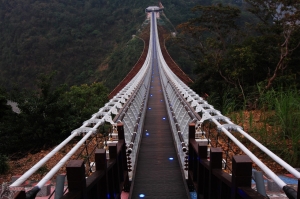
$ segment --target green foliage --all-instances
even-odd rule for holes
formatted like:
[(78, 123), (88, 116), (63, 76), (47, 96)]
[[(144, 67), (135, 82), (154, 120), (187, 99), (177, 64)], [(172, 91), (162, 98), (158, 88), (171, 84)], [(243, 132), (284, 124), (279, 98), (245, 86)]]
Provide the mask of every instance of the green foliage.
[(193, 10), (198, 16), (189, 20), (189, 21), (178, 26), (183, 34), (183, 47), (193, 55), (193, 59), (198, 63), (194, 71), (198, 74), (194, 87), (198, 93), (210, 91), (212, 85), (215, 89), (219, 88), (220, 91), (224, 89), (223, 87), (217, 87), (218, 83), (220, 86), (224, 80), (227, 84), (238, 85), (238, 80), (225, 72), (230, 72), (224, 64), (226, 59), (228, 50), (231, 45), (233, 45), (233, 42), (238, 35), (238, 27), (236, 23), (241, 11), (237, 8), (218, 4), (217, 5), (207, 6), (196, 6)]
[(90, 85), (84, 84), (80, 86), (72, 86), (69, 91), (63, 94), (63, 102), (69, 105), (70, 107), (70, 111), (69, 109), (72, 118), (76, 118), (76, 123), (81, 123), (87, 119), (91, 118), (91, 114), (97, 112), (108, 100), (107, 95), (108, 97), (108, 88), (104, 87), (102, 83), (94, 83)]
[[(21, 111), (21, 114), (12, 114), (8, 112), (3, 116), (8, 119), (1, 120), (0, 131), (1, 144), (0, 153), (9, 154), (19, 152), (20, 154), (25, 153), (29, 150), (33, 152), (42, 148), (51, 147), (59, 143), (69, 135), (71, 131), (81, 126), (82, 122), (90, 118), (92, 114), (102, 107), (107, 100), (108, 90), (100, 83), (94, 83), (90, 85), (72, 86), (69, 91), (66, 85), (61, 85), (55, 88), (53, 86), (52, 82), (54, 78), (54, 74), (48, 75), (41, 75), (37, 83), (39, 91), (34, 92), (26, 91), (19, 94), (16, 100)], [(22, 147), (20, 152), (20, 146)]]
[(284, 89), (275, 90), (273, 89), (262, 94), (260, 100), (261, 106), (267, 110), (271, 111), (275, 111), (276, 121), (278, 121), (281, 128), (282, 136), (282, 138), (293, 136), (293, 133), (298, 131), (299, 133), (300, 129), (298, 126), (299, 126), (300, 122), (300, 117), (299, 119), (300, 111), (300, 107), (299, 103), (300, 99), (300, 94), (298, 90), (294, 88), (289, 88), (291, 89), (287, 89), (283, 90)]
[[(17, 126), (18, 125), (16, 122), (18, 118), (18, 114), (14, 113), (12, 110), (11, 106), (7, 106), (8, 95), (4, 90), (0, 88), (0, 140), (1, 138), (0, 147), (0, 154), (7, 154), (7, 150), (8, 142), (7, 142), (12, 132), (16, 132), (13, 134), (17, 134), (15, 133), (20, 131), (17, 130), (19, 130)], [(14, 142), (14, 140), (8, 144), (11, 144), (11, 148), (12, 147), (16, 148), (17, 147)], [(17, 136), (12, 136), (16, 139), (18, 139)]]
[[(164, 11), (163, 11), (165, 14), (175, 26), (186, 21), (190, 18), (194, 17), (195, 16), (194, 13), (190, 12), (191, 9), (195, 6), (199, 4), (199, 3), (199, 2), (191, 0), (166, 0), (168, 1), (163, 1), (162, 3), (164, 7)], [(152, 5), (157, 5), (157, 1), (151, 1)], [(200, 3), (202, 3), (205, 1), (209, 1), (207, 0), (202, 0)], [(148, 1), (148, 5), (150, 5), (149, 3)]]
[[(52, 71), (57, 71), (57, 75), (54, 82), (55, 86), (65, 83), (69, 85), (78, 85), (86, 83), (91, 83), (96, 80), (105, 82), (107, 75), (97, 69), (102, 65), (113, 58), (112, 54), (124, 47), (133, 34), (135, 34), (146, 17), (144, 10), (150, 5), (157, 5), (157, 1), (135, 0), (125, 0), (121, 1), (113, 0), (108, 1), (96, 0), (76, 0), (72, 1), (66, 0), (33, 1), (29, 0), (2, 0), (0, 9), (0, 85), (6, 88), (20, 87), (35, 88), (34, 81), (39, 73), (49, 73)], [(180, 0), (169, 0), (162, 3), (165, 5), (165, 12), (171, 21), (176, 25), (183, 22), (194, 14), (188, 11), (197, 3), (191, 0), (186, 1)], [(135, 57), (133, 58), (126, 57), (135, 61)], [(110, 70), (114, 70), (112, 65)]]
[(259, 121), (264, 121), (262, 126), (253, 127), (253, 132), (258, 132), (261, 142), (272, 149), (277, 153), (283, 157), (291, 164), (295, 166), (299, 166), (300, 149), (299, 145), (300, 133), (300, 121), (299, 117), (300, 113), (300, 108), (299, 104), (300, 98), (300, 94), (298, 90), (292, 87), (283, 89), (282, 88), (269, 90), (265, 93), (261, 93), (261, 96), (259, 100), (259, 105), (263, 111)]
[(7, 106), (7, 94), (4, 90), (0, 88), (0, 119), (1, 117), (0, 124), (2, 120), (5, 116), (7, 114), (11, 113), (11, 108), (8, 104)]
[(222, 108), (220, 109), (223, 114), (226, 115), (230, 113), (231, 112), (235, 111), (236, 107), (237, 107), (237, 103), (235, 97), (231, 96), (231, 92), (225, 92), (222, 96)]
[(18, 102), (18, 106), (21, 110), (20, 119), (23, 124), (23, 127), (20, 133), (21, 138), (27, 141), (32, 148), (36, 147), (38, 148), (43, 146), (47, 147), (59, 143), (57, 142), (66, 136), (66, 132), (61, 133), (61, 129), (64, 123), (64, 113), (69, 109), (68, 105), (62, 104), (61, 99), (62, 94), (66, 91), (67, 88), (64, 84), (56, 88), (52, 88), (52, 81), (54, 77), (54, 73), (49, 75), (41, 75), (37, 83), (40, 91), (36, 92), (31, 92), (23, 93), (22, 98), (20, 98)]
[[(299, 23), (300, 15), (300, 6), (299, 2), (295, 1), (289, 1), (283, 0), (275, 1), (271, 1), (267, 3), (262, 2), (259, 0), (249, 0), (249, 2), (252, 6), (251, 11), (259, 17), (263, 23), (269, 25), (265, 26), (259, 24), (258, 29), (262, 32), (264, 36), (276, 35), (278, 43), (275, 51), (277, 54), (276, 61), (269, 72), (269, 76), (266, 84), (265, 89), (270, 89), (275, 81), (281, 76), (285, 76), (293, 73), (290, 71), (297, 71), (298, 64), (294, 65), (294, 61), (299, 60), (298, 56), (294, 56), (295, 52), (299, 52), (300, 40), (299, 34), (300, 32), (300, 27)], [(258, 8), (257, 5), (261, 5)]]
[[(299, 4), (292, 4), (288, 1), (269, 1), (267, 5), (263, 0), (248, 0), (249, 4), (245, 4), (241, 7), (232, 7), (230, 2), (221, 1), (228, 5), (217, 4), (213, 5), (197, 6), (193, 9), (196, 13), (196, 17), (192, 18), (188, 21), (178, 26), (181, 31), (180, 40), (182, 47), (190, 53), (190, 58), (197, 63), (194, 71), (197, 75), (195, 83), (193, 86), (194, 90), (199, 93), (208, 93), (210, 96), (213, 92), (220, 93), (225, 89), (229, 87), (240, 90), (236, 97), (242, 96), (245, 105), (249, 103), (253, 104), (252, 99), (260, 96), (253, 97), (253, 93), (258, 93), (255, 86), (259, 83), (263, 85), (264, 89), (268, 89), (273, 86), (284, 85), (294, 85), (299, 86), (299, 75), (298, 77), (299, 57), (300, 31), (299, 20)], [(276, 9), (280, 4), (280, 10)]]
[[(64, 0), (35, 1), (27, 0), (2, 0), (0, 9), (0, 85), (9, 90), (9, 96), (0, 89), (0, 140), (0, 153), (10, 155), (16, 153), (20, 155), (29, 151), (33, 152), (37, 150), (55, 145), (67, 136), (72, 130), (77, 128), (95, 112), (107, 102), (108, 90), (100, 83), (88, 84), (92, 82), (104, 82), (111, 90), (126, 76), (141, 54), (143, 47), (143, 42), (135, 38), (129, 40), (145, 19), (144, 9), (150, 5), (156, 5), (157, 1), (139, 1), (131, 0), (119, 1), (115, 0), (109, 1), (91, 0), (87, 1), (77, 0), (72, 1)], [(165, 12), (170, 20), (176, 25), (193, 16), (193, 13), (187, 12), (197, 3), (191, 0), (186, 1), (170, 0), (164, 2)], [(6, 104), (7, 98), (16, 101), (21, 111), (20, 115), (15, 113)], [(108, 66), (106, 70), (102, 70), (103, 64)], [(77, 85), (70, 88), (66, 85)], [(47, 75), (38, 76), (42, 73)]]
[(191, 59), (191, 56), (188, 51), (185, 50), (181, 48), (180, 47), (178, 44), (178, 38), (174, 37), (169, 37), (171, 38), (167, 38), (165, 44), (168, 51), (168, 52), (172, 58), (185, 73), (189, 75), (189, 77), (190, 77), (194, 78), (195, 76), (193, 73), (193, 68), (197, 67), (195, 61)]
[(49, 169), (47, 168), (48, 167), (44, 165), (40, 167), (37, 171), (37, 173), (40, 173), (38, 174), (43, 175), (49, 171)]
[(300, 128), (298, 127), (300, 123), (300, 103), (299, 105), (300, 100), (300, 96), (299, 91), (292, 89), (294, 90), (288, 90), (287, 92), (283, 92), (281, 91), (275, 101), (275, 111), (281, 125), (282, 131), (284, 137), (289, 136), (293, 136), (295, 132), (299, 132)]
[(126, 45), (122, 46), (114, 51), (114, 52), (110, 57), (107, 71), (102, 75), (106, 76), (106, 78), (105, 85), (112, 90), (113, 89), (121, 82), (130, 71), (140, 57), (144, 47), (144, 42), (140, 39), (134, 36), (131, 40), (126, 43)]
[[(137, 29), (128, 27), (137, 27), (137, 24), (142, 22), (144, 17), (143, 8), (133, 14), (130, 9), (129, 0), (119, 9), (119, 5), (115, 1), (110, 3), (101, 1), (86, 1), (76, 0), (71, 2), (66, 0), (52, 1), (32, 1), (26, 0), (22, 1), (10, 0), (6, 0), (1, 2), (0, 10), (1, 14), (0, 35), (1, 57), (0, 61), (1, 75), (1, 83), (7, 87), (11, 87), (14, 81), (6, 81), (12, 79), (18, 82), (23, 86), (32, 87), (34, 82), (30, 79), (35, 79), (39, 73), (46, 73), (56, 69), (58, 72), (56, 79), (58, 85), (62, 83), (77, 84), (94, 80), (93, 73), (110, 52), (113, 50), (114, 46), (127, 40)], [(83, 73), (81, 71), (91, 71)], [(128, 23), (128, 26), (123, 25)]]
[[(196, 62), (195, 72), (197, 76), (193, 88), (197, 93), (209, 96), (208, 101), (225, 114), (230, 114), (235, 122), (239, 122), (241, 126), (248, 122), (251, 133), (267, 147), (286, 159), (294, 166), (299, 166), (300, 155), (299, 138), (299, 116), (300, 112), (299, 105), (299, 64), (300, 28), (299, 24), (300, 16), (300, 5), (298, 1), (272, 0), (267, 2), (263, 0), (247, 0), (248, 4), (238, 7), (232, 7), (232, 2), (219, 0), (213, 2), (219, 2), (227, 5), (215, 4), (211, 5), (207, 4), (194, 7), (197, 16), (180, 25), (181, 34), (179, 40), (184, 50), (188, 51), (192, 60)], [(261, 115), (258, 121), (252, 114), (245, 116), (245, 108), (249, 110), (260, 108)], [(235, 114), (231, 113), (238, 110)]]
[(9, 169), (8, 158), (4, 155), (0, 153), (0, 174), (2, 174), (6, 173)]

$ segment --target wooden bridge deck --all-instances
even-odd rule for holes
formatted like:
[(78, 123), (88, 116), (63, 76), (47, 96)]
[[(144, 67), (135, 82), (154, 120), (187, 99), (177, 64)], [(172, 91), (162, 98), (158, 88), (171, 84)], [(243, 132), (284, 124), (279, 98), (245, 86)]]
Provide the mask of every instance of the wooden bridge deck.
[(131, 192), (131, 198), (141, 198), (142, 194), (144, 194), (145, 198), (181, 199), (188, 198), (188, 191), (185, 184), (185, 180), (182, 174), (177, 155), (167, 114), (166, 107), (160, 81), (158, 68), (156, 59), (153, 59), (153, 64), (151, 85), (150, 89), (147, 109), (142, 137), (139, 152), (135, 177), (132, 185), (133, 189)]

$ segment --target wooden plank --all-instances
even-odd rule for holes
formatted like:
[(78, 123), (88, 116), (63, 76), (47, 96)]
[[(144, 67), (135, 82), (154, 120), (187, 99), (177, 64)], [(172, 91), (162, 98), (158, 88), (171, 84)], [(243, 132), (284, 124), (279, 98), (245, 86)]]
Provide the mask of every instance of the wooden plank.
[[(147, 109), (141, 142), (139, 152), (137, 163), (137, 167), (135, 171), (135, 176), (133, 182), (133, 189), (131, 193), (131, 198), (139, 198), (139, 194), (145, 194), (145, 198), (176, 198), (183, 199), (188, 197), (187, 189), (178, 160), (175, 148), (165, 103), (166, 100), (163, 95), (161, 86), (159, 73), (157, 64), (157, 60), (153, 59), (152, 77), (149, 94), (148, 105), (151, 109)], [(171, 156), (174, 160), (168, 160)], [(146, 129), (149, 135), (146, 135)]]

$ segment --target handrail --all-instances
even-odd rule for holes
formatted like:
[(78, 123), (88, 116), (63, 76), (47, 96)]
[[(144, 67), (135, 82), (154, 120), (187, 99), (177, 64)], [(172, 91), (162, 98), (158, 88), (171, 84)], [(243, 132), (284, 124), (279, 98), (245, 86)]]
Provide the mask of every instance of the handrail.
[[(157, 38), (157, 48), (159, 48), (157, 52), (163, 68), (165, 72), (165, 74), (172, 83), (174, 87), (178, 90), (185, 99), (190, 102), (190, 106), (195, 108), (196, 113), (201, 112), (206, 114), (205, 120), (209, 119), (215, 123), (219, 128), (221, 130), (246, 154), (272, 179), (282, 188), (288, 185), (282, 180), (271, 170), (261, 161), (237, 139), (209, 113), (206, 109), (201, 106), (202, 103), (209, 105), (216, 115), (222, 116), (225, 118), (218, 110), (216, 110), (198, 95), (178, 78), (170, 69), (167, 65), (165, 61), (161, 52), (159, 44)], [(240, 127), (236, 130), (246, 137), (250, 141), (258, 147), (279, 164), (293, 174), (296, 178), (300, 178), (300, 173), (275, 154), (265, 147), (244, 131)], [(224, 120), (229, 124), (233, 124), (228, 118)], [(157, 26), (155, 31), (157, 32)], [(204, 121), (202, 117), (202, 122)]]
[[(84, 135), (82, 139), (41, 179), (33, 190), (38, 192), (45, 183), (54, 176), (54, 175), (69, 159), (90, 136), (98, 131), (98, 128), (106, 122), (113, 124), (117, 120), (113, 120), (112, 115), (117, 115), (117, 118), (124, 118), (124, 111), (128, 110), (131, 102), (136, 93), (142, 88), (147, 90), (142, 91), (143, 102), (140, 108), (134, 107), (132, 108), (140, 111), (134, 124), (133, 129), (132, 135), (130, 143), (129, 150), (133, 151), (133, 144), (136, 139), (137, 133), (140, 129), (139, 122), (145, 111), (143, 109), (146, 103), (145, 97), (150, 88), (145, 85), (149, 83), (150, 73), (149, 73), (151, 62), (154, 34), (157, 49), (156, 52), (160, 63), (161, 75), (168, 83), (172, 88), (177, 96), (184, 105), (179, 108), (186, 111), (191, 120), (196, 120), (201, 125), (204, 121), (208, 120), (214, 123), (220, 131), (221, 131), (231, 140), (246, 154), (250, 157), (252, 161), (256, 163), (259, 168), (263, 171), (288, 194), (289, 189), (286, 183), (282, 180), (249, 150), (235, 137), (231, 134), (230, 130), (234, 130), (240, 133), (269, 156), (276, 162), (285, 168), (297, 178), (300, 178), (300, 173), (252, 137), (241, 128), (230, 121), (230, 119), (222, 115), (220, 111), (216, 110), (178, 78), (167, 65), (162, 54), (159, 42), (156, 20), (151, 18), (151, 22), (149, 48), (145, 62), (139, 71), (126, 86), (103, 107), (88, 120), (84, 122), (81, 127), (72, 131), (70, 136), (66, 139), (26, 172), (10, 186), (10, 189), (20, 186), (26, 180), (44, 164), (65, 145), (76, 136), (80, 135)], [(178, 124), (176, 117), (175, 115), (173, 119), (174, 126), (173, 127), (178, 134), (178, 138), (181, 145), (185, 152), (188, 143), (183, 139), (184, 132)], [(163, 87), (164, 95), (170, 104), (167, 88)], [(174, 114), (171, 104), (168, 110), (169, 114)], [(228, 124), (221, 124), (218, 120), (226, 122)], [(201, 112), (201, 117), (197, 114)], [(142, 85), (146, 86), (143, 88)]]
[[(118, 115), (118, 109), (122, 108), (123, 104), (125, 104), (132, 95), (135, 90), (139, 88), (139, 86), (143, 80), (146, 75), (149, 68), (149, 64), (151, 61), (151, 50), (149, 50), (147, 55), (146, 60), (138, 73), (132, 79), (119, 93), (106, 103), (104, 107), (100, 108), (99, 111), (92, 115), (92, 116), (89, 120), (85, 121), (81, 127), (72, 131), (70, 136), (67, 138), (59, 145), (55, 148), (19, 178), (15, 182), (10, 185), (10, 189), (12, 190), (16, 187), (20, 186), (35, 172), (43, 165), (71, 140), (75, 137), (81, 134), (86, 133), (86, 135), (72, 148), (70, 152), (63, 157), (46, 175), (42, 180), (40, 180), (36, 186), (40, 189), (47, 181), (49, 179), (57, 172), (76, 151), (92, 134), (96, 132), (98, 127), (106, 122), (113, 124), (112, 114)], [(96, 124), (93, 128), (87, 127), (92, 124)], [(152, 49), (152, 45), (150, 42), (149, 49)]]

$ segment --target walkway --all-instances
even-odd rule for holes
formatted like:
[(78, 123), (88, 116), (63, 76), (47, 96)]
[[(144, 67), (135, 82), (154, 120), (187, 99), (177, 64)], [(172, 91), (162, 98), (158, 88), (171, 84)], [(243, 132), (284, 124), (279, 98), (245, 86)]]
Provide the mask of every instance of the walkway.
[(146, 113), (144, 127), (142, 138), (140, 145), (136, 171), (131, 198), (140, 198), (144, 196), (146, 198), (181, 199), (188, 198), (188, 194), (179, 163), (176, 152), (169, 121), (168, 120), (167, 113), (160, 81), (159, 73), (157, 63), (156, 55), (154, 54), (152, 66), (152, 77), (149, 95), (147, 111)]

